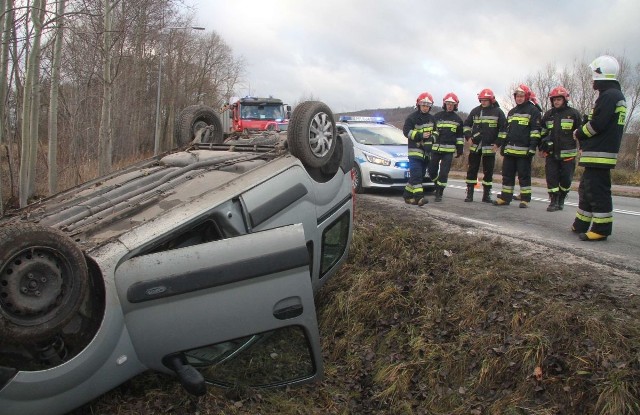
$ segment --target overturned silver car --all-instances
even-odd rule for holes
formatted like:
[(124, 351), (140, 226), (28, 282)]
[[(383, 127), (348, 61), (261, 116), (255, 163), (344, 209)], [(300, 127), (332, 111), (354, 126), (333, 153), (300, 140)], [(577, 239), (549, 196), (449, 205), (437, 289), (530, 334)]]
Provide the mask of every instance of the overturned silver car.
[(145, 370), (154, 370), (171, 374), (192, 394), (204, 395), (207, 384), (269, 386), (292, 384), (318, 379), (323, 373), (313, 293), (335, 273), (347, 255), (352, 233), (353, 205), (351, 171), (354, 156), (350, 141), (336, 136), (334, 116), (325, 104), (310, 100), (299, 105), (292, 115), (287, 133), (223, 140), (218, 123), (203, 122), (202, 111), (190, 111), (180, 120), (180, 128), (188, 133), (177, 141), (195, 138), (186, 149), (155, 157), (53, 196), (0, 218), (0, 409), (4, 414), (62, 414), (87, 402)]

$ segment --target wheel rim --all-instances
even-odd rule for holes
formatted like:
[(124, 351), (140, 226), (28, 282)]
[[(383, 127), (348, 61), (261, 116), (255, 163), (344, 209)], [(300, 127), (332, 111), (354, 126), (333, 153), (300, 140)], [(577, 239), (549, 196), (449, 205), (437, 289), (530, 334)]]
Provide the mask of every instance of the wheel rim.
[(311, 151), (316, 157), (321, 158), (328, 154), (332, 144), (333, 138), (333, 126), (330, 117), (325, 113), (318, 113), (312, 120), (309, 129), (309, 143)]
[(201, 120), (194, 123), (192, 129), (193, 127), (193, 134), (195, 135), (201, 129), (206, 128), (209, 124), (206, 122)]
[(16, 324), (24, 326), (32, 326), (49, 321), (65, 303), (72, 290), (73, 283), (68, 276), (73, 275), (70, 265), (58, 251), (43, 247), (33, 247), (22, 251), (12, 257), (0, 271), (0, 309), (5, 317)]

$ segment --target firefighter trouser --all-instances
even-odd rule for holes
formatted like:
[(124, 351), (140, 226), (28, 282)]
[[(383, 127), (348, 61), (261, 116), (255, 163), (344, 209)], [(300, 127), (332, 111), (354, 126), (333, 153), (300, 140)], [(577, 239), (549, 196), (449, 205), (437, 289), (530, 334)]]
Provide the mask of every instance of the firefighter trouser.
[(435, 184), (443, 187), (447, 186), (448, 177), (451, 167), (454, 153), (447, 153), (433, 152), (431, 158), (428, 169), (429, 178), (430, 176)]
[(424, 158), (416, 157), (409, 157), (409, 168), (410, 176), (403, 195), (404, 199), (415, 199), (417, 200), (423, 197), (423, 189), (422, 184), (426, 169), (426, 163)]
[(473, 185), (477, 184), (477, 179), (480, 166), (482, 162), (483, 172), (483, 178), (482, 182), (483, 186), (490, 188), (492, 187), (493, 177), (495, 162), (495, 153), (482, 155), (480, 152), (470, 152), (468, 159), (468, 167), (466, 179), (466, 183)]
[(555, 193), (562, 192), (566, 194), (570, 190), (576, 163), (574, 158), (562, 160), (562, 159), (559, 160), (549, 155), (545, 160), (545, 172), (548, 191), (550, 193)]
[(611, 192), (611, 173), (610, 169), (585, 167), (579, 186), (579, 200), (578, 209), (573, 226), (576, 231), (580, 233), (584, 233), (590, 230), (601, 235), (612, 235), (613, 215), (613, 206)]
[(517, 173), (520, 187), (521, 202), (531, 202), (531, 157), (517, 157), (506, 155), (503, 157), (502, 174), (502, 191), (499, 198), (508, 202), (512, 201), (515, 184), (515, 178)]

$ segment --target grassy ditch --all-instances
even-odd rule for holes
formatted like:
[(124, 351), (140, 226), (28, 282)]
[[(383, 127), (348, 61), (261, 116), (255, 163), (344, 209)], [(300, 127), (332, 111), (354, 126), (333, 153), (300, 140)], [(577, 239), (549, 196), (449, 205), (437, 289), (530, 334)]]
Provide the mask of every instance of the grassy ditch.
[(532, 259), (519, 254), (518, 247), (494, 238), (437, 232), (427, 219), (401, 218), (371, 209), (360, 199), (349, 263), (322, 290), (317, 300), (326, 374), (324, 382), (284, 390), (231, 393), (210, 387), (207, 397), (195, 400), (164, 375), (148, 374), (136, 378), (73, 414), (414, 414), (529, 414), (578, 414), (623, 415), (640, 414), (640, 300), (634, 295), (619, 299), (597, 283), (598, 277), (588, 265), (575, 269), (545, 258)]

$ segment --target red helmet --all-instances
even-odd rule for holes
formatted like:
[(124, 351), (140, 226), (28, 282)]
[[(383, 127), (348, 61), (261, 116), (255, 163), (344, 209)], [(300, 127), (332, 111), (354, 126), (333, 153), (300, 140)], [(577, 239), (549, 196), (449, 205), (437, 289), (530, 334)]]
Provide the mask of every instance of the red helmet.
[(533, 91), (531, 91), (530, 96), (530, 101), (535, 105), (539, 105), (539, 102), (536, 95)]
[(550, 100), (553, 101), (553, 98), (558, 97), (563, 97), (567, 102), (569, 99), (569, 93), (567, 89), (562, 86), (557, 86), (550, 91), (549, 96)]
[(492, 104), (496, 102), (495, 96), (492, 90), (487, 88), (484, 88), (478, 95), (478, 99), (480, 100), (489, 99)]
[(524, 93), (525, 97), (525, 100), (528, 101), (531, 99), (531, 93), (532, 93), (531, 89), (527, 86), (523, 84), (521, 84), (515, 88), (514, 93), (514, 99), (517, 93)]
[(449, 102), (454, 104), (454, 111), (457, 111), (459, 102), (459, 100), (456, 94), (452, 92), (449, 92), (444, 96), (443, 101), (443, 108), (446, 109), (446, 103)]
[(430, 107), (432, 106), (434, 101), (433, 98), (431, 94), (427, 92), (422, 92), (418, 97), (416, 101), (416, 106), (418, 106), (421, 104), (426, 104)]

